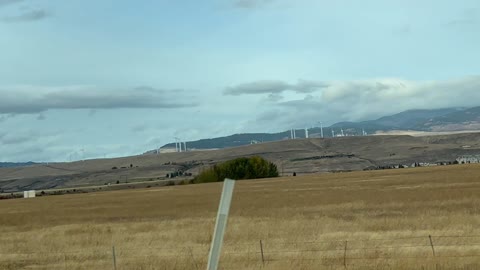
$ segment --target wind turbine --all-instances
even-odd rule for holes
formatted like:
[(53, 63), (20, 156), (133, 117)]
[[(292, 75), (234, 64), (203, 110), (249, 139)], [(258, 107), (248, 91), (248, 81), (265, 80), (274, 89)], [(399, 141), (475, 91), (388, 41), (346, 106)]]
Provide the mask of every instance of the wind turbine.
[(181, 140), (177, 137), (175, 137), (175, 140), (176, 152), (182, 152), (182, 147)]
[(309, 137), (309, 133), (308, 128), (305, 128), (305, 138), (308, 139)]
[(332, 130), (332, 137), (335, 137), (335, 132), (332, 128), (331, 132)]

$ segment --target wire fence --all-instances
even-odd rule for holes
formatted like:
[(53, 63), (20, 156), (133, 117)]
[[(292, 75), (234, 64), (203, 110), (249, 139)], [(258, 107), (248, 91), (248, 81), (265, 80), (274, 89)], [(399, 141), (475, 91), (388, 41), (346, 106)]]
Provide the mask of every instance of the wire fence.
[[(372, 262), (385, 262), (408, 261), (449, 262), (454, 264), (468, 262), (480, 262), (480, 235), (429, 235), (427, 236), (414, 236), (390, 238), (377, 238), (338, 240), (283, 241), (275, 239), (269, 239), (246, 243), (235, 243), (227, 241), (224, 245), (221, 261), (226, 262), (242, 261), (265, 266), (271, 263), (293, 262), (298, 261), (305, 262), (312, 261), (316, 265), (348, 267), (355, 265), (366, 265)], [(128, 245), (120, 245), (107, 248), (97, 247), (88, 250), (82, 249), (58, 251), (47, 250), (36, 252), (4, 252), (0, 251), (0, 269), (17, 269), (37, 265), (50, 265), (50, 269), (77, 269), (73, 266), (80, 264), (84, 267), (86, 262), (90, 263), (92, 268), (100, 269), (129, 269), (133, 265), (140, 263), (147, 263), (166, 266), (152, 269), (178, 269), (178, 265), (184, 264), (183, 269), (201, 269), (205, 268), (209, 247), (208, 243), (189, 246), (163, 247), (150, 247), (128, 248)], [(479, 263), (471, 269), (480, 269)]]

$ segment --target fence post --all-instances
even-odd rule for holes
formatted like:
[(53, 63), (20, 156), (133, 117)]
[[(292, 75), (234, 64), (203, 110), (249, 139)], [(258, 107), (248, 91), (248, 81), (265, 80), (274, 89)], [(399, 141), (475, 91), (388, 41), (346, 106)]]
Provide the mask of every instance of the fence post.
[(218, 210), (216, 223), (211, 245), (207, 267), (208, 270), (217, 270), (220, 257), (221, 250), (223, 242), (224, 232), (226, 228), (227, 221), (231, 202), (234, 188), (235, 184), (235, 181), (230, 179), (225, 179), (223, 185), (222, 195), (221, 195), (219, 208)]
[(346, 260), (347, 252), (348, 241), (345, 241), (344, 257), (344, 266), (346, 270), (347, 268), (347, 264)]
[(430, 236), (429, 234), (429, 238), (432, 250), (433, 256), (436, 257), (433, 243), (432, 238), (431, 234)]
[(263, 267), (265, 265), (265, 261), (264, 254), (263, 243), (261, 239), (260, 241), (260, 247), (261, 255), (262, 263)]
[(114, 269), (115, 270), (117, 270), (116, 257), (115, 246), (112, 246), (113, 263)]

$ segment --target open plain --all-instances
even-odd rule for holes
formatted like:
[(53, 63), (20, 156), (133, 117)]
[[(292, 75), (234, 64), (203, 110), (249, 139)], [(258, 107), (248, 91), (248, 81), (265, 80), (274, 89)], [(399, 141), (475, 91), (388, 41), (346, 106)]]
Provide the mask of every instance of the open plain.
[[(480, 269), (480, 166), (472, 164), (422, 168), (327, 174), (244, 181), (237, 182), (220, 264), (220, 269), (473, 269)], [(0, 228), (2, 243), (0, 247), (0, 269), (114, 269), (113, 252), (114, 246), (117, 269), (205, 269), (207, 257), (215, 220), (222, 183), (192, 185), (42, 197), (0, 201)]]

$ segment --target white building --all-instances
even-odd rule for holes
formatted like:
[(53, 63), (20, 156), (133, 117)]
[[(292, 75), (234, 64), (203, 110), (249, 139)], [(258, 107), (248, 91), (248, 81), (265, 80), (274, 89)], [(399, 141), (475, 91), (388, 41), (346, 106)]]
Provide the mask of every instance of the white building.
[(33, 198), (37, 195), (36, 194), (35, 190), (31, 190), (29, 191), (24, 191), (24, 198)]

